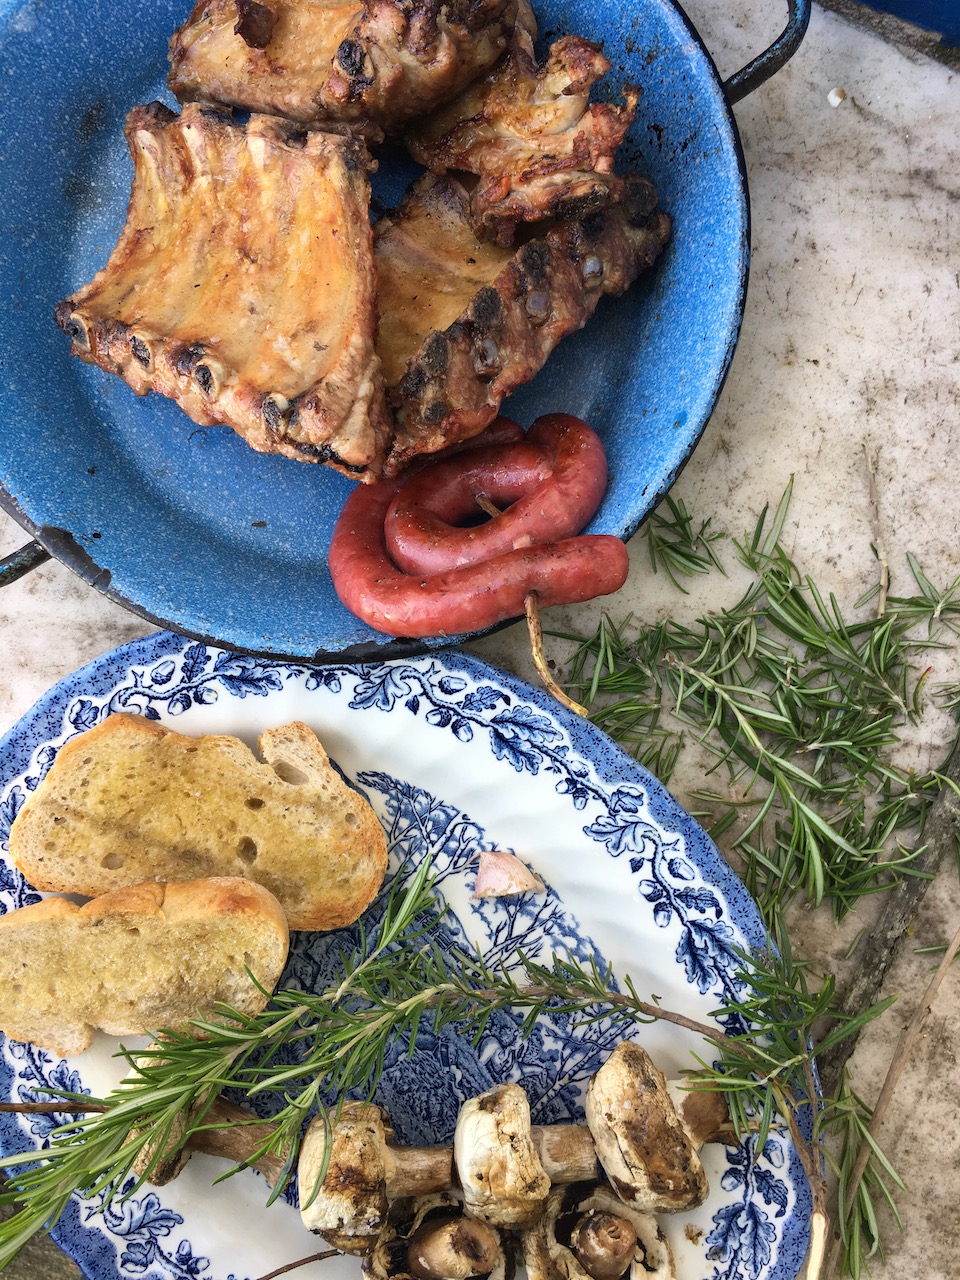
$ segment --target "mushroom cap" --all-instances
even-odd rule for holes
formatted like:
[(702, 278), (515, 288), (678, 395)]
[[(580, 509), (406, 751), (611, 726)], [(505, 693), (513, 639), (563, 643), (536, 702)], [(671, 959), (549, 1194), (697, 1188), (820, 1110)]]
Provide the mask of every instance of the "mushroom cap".
[[(342, 1251), (353, 1254), (365, 1254), (375, 1240), (387, 1214), (386, 1177), (387, 1147), (383, 1112), (372, 1103), (344, 1102), (332, 1117), (318, 1116), (307, 1129), (302, 1142), (298, 1167), (301, 1213), (304, 1225)], [(328, 1149), (329, 1159), (324, 1173)]]
[(473, 1277), (486, 1276), (492, 1272), (501, 1254), (500, 1240), (496, 1230), (478, 1219), (460, 1215), (434, 1222), (426, 1221), (410, 1237), (407, 1248), (407, 1257), (410, 1273), (418, 1280), (469, 1280)]
[[(449, 1272), (448, 1280), (483, 1274), (485, 1280), (512, 1280), (513, 1273), (499, 1233), (480, 1221), (466, 1218), (459, 1198), (449, 1193), (433, 1193), (424, 1196), (404, 1197), (391, 1201), (387, 1220), (370, 1251), (364, 1257), (360, 1266), (365, 1280), (417, 1280), (417, 1274), (437, 1274), (436, 1265)], [(433, 1256), (417, 1261), (416, 1256), (427, 1234), (447, 1234), (447, 1240), (434, 1241)], [(451, 1227), (455, 1236), (458, 1222), (476, 1230), (472, 1240), (456, 1242), (446, 1230)], [(446, 1246), (450, 1246), (452, 1266), (446, 1267), (443, 1256)], [(482, 1266), (486, 1271), (475, 1270)]]
[(585, 1103), (586, 1120), (596, 1145), (599, 1161), (620, 1198), (642, 1211), (684, 1211), (702, 1204), (708, 1192), (706, 1175), (693, 1142), (676, 1111), (664, 1077), (640, 1045), (627, 1041), (621, 1042), (589, 1083)]
[(454, 1137), (454, 1158), (467, 1211), (491, 1225), (506, 1227), (522, 1226), (534, 1220), (542, 1211), (550, 1190), (550, 1182), (531, 1137), (530, 1107), (525, 1092), (517, 1085), (508, 1082), (466, 1102), (460, 1109)]
[(618, 1280), (632, 1263), (637, 1250), (638, 1238), (636, 1229), (620, 1212), (612, 1213), (594, 1208), (584, 1213), (575, 1226), (570, 1239), (570, 1247), (587, 1273), (596, 1280)]
[(582, 1215), (607, 1214), (620, 1217), (630, 1224), (636, 1234), (637, 1248), (629, 1270), (630, 1280), (676, 1280), (676, 1266), (670, 1243), (653, 1214), (639, 1210), (634, 1206), (624, 1203), (607, 1187), (599, 1184), (577, 1206)]
[(636, 1243), (632, 1253), (624, 1262), (622, 1274), (625, 1280), (677, 1280), (672, 1250), (655, 1217), (621, 1201), (609, 1188), (602, 1184), (582, 1184), (553, 1188), (542, 1218), (522, 1235), (522, 1249), (529, 1280), (596, 1280), (596, 1272), (589, 1271), (575, 1251), (578, 1236), (587, 1222), (600, 1215), (621, 1219)]

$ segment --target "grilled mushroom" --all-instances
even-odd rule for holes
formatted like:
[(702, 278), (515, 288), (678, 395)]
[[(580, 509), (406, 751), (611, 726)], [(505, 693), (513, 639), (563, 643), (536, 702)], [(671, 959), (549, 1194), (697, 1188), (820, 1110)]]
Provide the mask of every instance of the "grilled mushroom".
[(575, 1186), (554, 1189), (551, 1193), (542, 1219), (523, 1234), (522, 1244), (529, 1280), (633, 1280), (677, 1280), (670, 1246), (654, 1217), (622, 1202), (605, 1185)]
[(369, 1280), (464, 1280), (512, 1280), (512, 1269), (499, 1232), (487, 1224), (464, 1214), (463, 1206), (451, 1193), (438, 1194), (396, 1201), (391, 1206), (387, 1222), (362, 1265)]
[(501, 1252), (499, 1237), (492, 1227), (476, 1219), (460, 1215), (425, 1221), (411, 1236), (407, 1248), (407, 1257), (410, 1273), (418, 1280), (470, 1280), (474, 1277), (487, 1276), (495, 1268)]
[(303, 1138), (298, 1165), (301, 1217), (306, 1227), (345, 1253), (364, 1254), (372, 1247), (387, 1216), (386, 1170), (385, 1166), (386, 1136), (383, 1114), (379, 1107), (369, 1103), (343, 1102), (334, 1121), (319, 1116), (309, 1127)]
[(695, 1143), (681, 1120), (668, 1091), (666, 1079), (639, 1044), (621, 1042), (588, 1085), (585, 1106), (587, 1123), (595, 1142), (600, 1163), (620, 1198), (642, 1211), (684, 1211), (700, 1205), (707, 1196), (707, 1178), (698, 1154), (699, 1143)]
[(621, 1214), (595, 1209), (584, 1214), (571, 1233), (570, 1248), (584, 1270), (596, 1280), (618, 1280), (632, 1263), (637, 1249), (638, 1237), (635, 1226)]
[(550, 1181), (531, 1137), (530, 1107), (526, 1095), (518, 1085), (508, 1082), (464, 1103), (459, 1114), (454, 1135), (454, 1160), (462, 1188), (465, 1207), (469, 1213), (493, 1225), (508, 1227), (522, 1226), (536, 1219), (542, 1211), (550, 1188)]

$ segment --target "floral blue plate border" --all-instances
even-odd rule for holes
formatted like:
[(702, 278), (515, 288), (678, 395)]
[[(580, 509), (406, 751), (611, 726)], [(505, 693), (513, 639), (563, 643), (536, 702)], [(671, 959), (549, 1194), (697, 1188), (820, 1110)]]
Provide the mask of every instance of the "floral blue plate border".
[[(234, 732), (252, 744), (263, 728), (297, 718), (311, 724), (346, 777), (367, 795), (388, 831), (392, 879), (408, 877), (429, 850), (449, 912), (441, 927), (452, 941), (478, 943), (492, 956), (507, 956), (519, 946), (541, 961), (556, 952), (607, 963), (668, 1006), (701, 1017), (739, 995), (735, 947), (763, 948), (766, 938), (757, 908), (701, 829), (656, 780), (596, 728), (567, 712), (544, 693), (460, 651), (391, 662), (315, 666), (239, 655), (162, 632), (112, 651), (59, 683), (0, 741), (0, 910), (6, 911), (38, 897), (8, 860), (9, 824), (64, 742), (119, 710), (176, 724), (183, 733)], [(92, 1280), (250, 1280), (314, 1250), (290, 1203), (264, 1208), (266, 1187), (252, 1171), (210, 1186), (220, 1167), (196, 1156), (180, 1179), (161, 1190), (142, 1190), (115, 1208), (76, 1199), (52, 1234)], [(583, 1085), (624, 1032), (611, 1019), (580, 1028), (561, 1015), (543, 1019), (529, 1039), (520, 1037), (518, 1017), (504, 1012), (474, 1048), (451, 1034), (423, 1035), (412, 1057), (400, 1046), (388, 1058), (378, 1095), (403, 1142), (449, 1141), (459, 1100), (508, 1077), (526, 1087), (537, 1123), (579, 1119)], [(752, 1140), (737, 1148), (706, 1147), (711, 1196), (699, 1211), (665, 1218), (681, 1280), (794, 1280), (808, 1239), (809, 1191), (794, 1149), (784, 1135), (774, 1135), (759, 1152)], [(20, 1098), (48, 1085), (100, 1092), (121, 1075), (114, 1042), (102, 1036), (84, 1057), (65, 1060), (0, 1037), (0, 1097)], [(470, 897), (476, 854), (483, 848), (513, 849), (544, 878), (547, 894), (479, 903)], [(352, 930), (329, 935), (295, 934), (286, 979), (301, 985), (327, 984)], [(659, 1023), (638, 1034), (668, 1076), (692, 1065), (689, 1054), (703, 1042)], [(0, 1148), (6, 1153), (42, 1145), (55, 1121), (51, 1117), (0, 1117)], [(345, 1280), (358, 1274), (355, 1260), (339, 1259), (298, 1270), (304, 1280)]]

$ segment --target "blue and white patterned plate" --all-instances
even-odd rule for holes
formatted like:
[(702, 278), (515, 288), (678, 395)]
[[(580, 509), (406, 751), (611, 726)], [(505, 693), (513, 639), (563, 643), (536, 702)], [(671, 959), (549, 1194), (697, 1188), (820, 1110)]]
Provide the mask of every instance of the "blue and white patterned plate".
[[(611, 963), (620, 978), (630, 974), (640, 994), (701, 1019), (739, 994), (734, 947), (763, 947), (765, 933), (756, 907), (705, 835), (656, 780), (596, 729), (558, 706), (549, 696), (461, 652), (363, 665), (310, 666), (239, 656), (163, 632), (114, 650), (60, 683), (0, 742), (0, 909), (6, 911), (37, 898), (8, 861), (9, 824), (64, 742), (116, 711), (138, 712), (189, 733), (233, 732), (252, 744), (264, 728), (301, 718), (315, 730), (342, 771), (368, 796), (389, 833), (392, 876), (406, 877), (429, 853), (450, 911), (450, 940), (478, 942), (493, 959), (520, 948), (540, 961), (557, 952)], [(195, 1156), (180, 1179), (159, 1191), (145, 1189), (116, 1208), (76, 1200), (54, 1231), (56, 1240), (95, 1280), (251, 1280), (317, 1249), (289, 1204), (264, 1209), (267, 1185), (252, 1171), (210, 1186), (223, 1165)], [(403, 1142), (448, 1142), (461, 1100), (509, 1078), (526, 1087), (537, 1123), (577, 1120), (582, 1087), (623, 1033), (611, 1020), (578, 1029), (562, 1016), (544, 1019), (529, 1040), (519, 1037), (517, 1017), (502, 1014), (475, 1049), (453, 1035), (424, 1033), (412, 1058), (399, 1050), (388, 1059), (379, 1095)], [(706, 1147), (711, 1199), (696, 1213), (665, 1218), (683, 1280), (793, 1280), (806, 1249), (809, 1194), (796, 1154), (784, 1137), (774, 1135), (762, 1149)], [(121, 1075), (114, 1042), (102, 1036), (85, 1055), (65, 1061), (0, 1036), (0, 1097), (22, 1098), (45, 1084), (100, 1093)], [(477, 851), (482, 849), (511, 849), (542, 875), (548, 894), (480, 903), (470, 899)], [(296, 934), (287, 973), (298, 984), (326, 986), (345, 935)], [(704, 1042), (662, 1022), (637, 1033), (668, 1077), (689, 1066)], [(54, 1122), (48, 1117), (0, 1116), (0, 1145), (6, 1153), (42, 1144)], [(356, 1261), (341, 1259), (301, 1269), (302, 1280), (357, 1280)]]

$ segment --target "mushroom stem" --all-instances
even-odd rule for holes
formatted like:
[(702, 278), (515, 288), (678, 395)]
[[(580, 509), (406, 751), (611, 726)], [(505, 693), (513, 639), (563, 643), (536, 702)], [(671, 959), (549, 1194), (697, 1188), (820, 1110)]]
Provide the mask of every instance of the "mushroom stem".
[(182, 1146), (178, 1145), (188, 1127), (188, 1121), (178, 1125), (163, 1147), (151, 1142), (143, 1148), (132, 1167), (133, 1173), (146, 1175), (145, 1180), (155, 1186), (165, 1186), (180, 1173), (193, 1154), (204, 1154), (223, 1159), (242, 1167), (251, 1167), (260, 1170), (272, 1188), (277, 1185), (285, 1164), (284, 1158), (272, 1153), (256, 1156), (259, 1146), (275, 1134), (275, 1126), (256, 1117), (219, 1096), (206, 1112), (200, 1128), (191, 1132)]
[(252, 1167), (261, 1172), (271, 1186), (275, 1186), (281, 1177), (285, 1164), (285, 1157), (271, 1152), (252, 1158), (257, 1149), (276, 1132), (276, 1127), (270, 1122), (259, 1120), (249, 1112), (219, 1096), (205, 1115), (202, 1128), (191, 1134), (186, 1145), (186, 1150), (222, 1158), (244, 1167)]
[(601, 1174), (595, 1144), (589, 1130), (582, 1124), (558, 1124), (549, 1126), (531, 1126), (531, 1139), (539, 1155), (541, 1163), (552, 1184), (557, 1185), (596, 1181)]
[(726, 1098), (717, 1090), (692, 1087), (695, 1083), (695, 1075), (680, 1079), (666, 1082), (666, 1089), (683, 1127), (694, 1146), (699, 1150), (705, 1143), (718, 1141), (726, 1144), (737, 1143)]
[(386, 1172), (386, 1189), (389, 1200), (401, 1197), (417, 1197), (449, 1189), (457, 1184), (454, 1167), (452, 1146), (420, 1147), (399, 1147), (388, 1143), (387, 1148), (389, 1155)]

